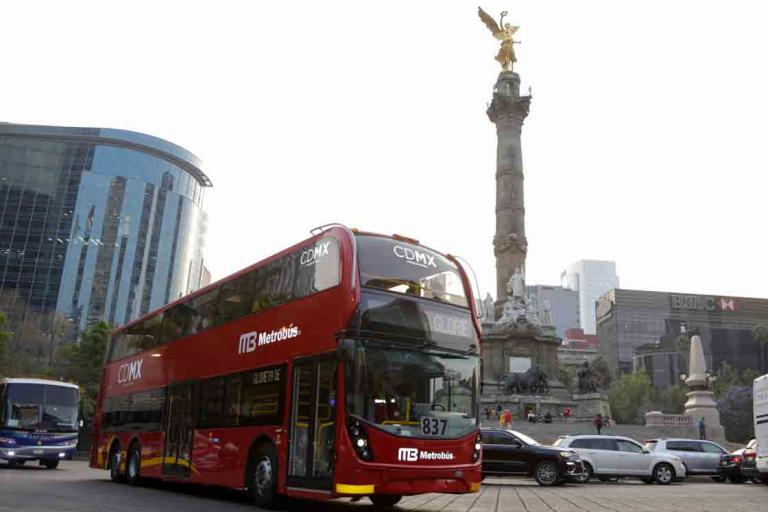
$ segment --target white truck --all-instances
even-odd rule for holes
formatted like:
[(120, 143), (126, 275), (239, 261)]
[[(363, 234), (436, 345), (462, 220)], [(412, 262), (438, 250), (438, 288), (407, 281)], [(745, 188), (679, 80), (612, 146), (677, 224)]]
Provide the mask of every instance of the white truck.
[(756, 446), (756, 466), (764, 482), (768, 475), (768, 374), (755, 378), (753, 389), (753, 401), (754, 423)]

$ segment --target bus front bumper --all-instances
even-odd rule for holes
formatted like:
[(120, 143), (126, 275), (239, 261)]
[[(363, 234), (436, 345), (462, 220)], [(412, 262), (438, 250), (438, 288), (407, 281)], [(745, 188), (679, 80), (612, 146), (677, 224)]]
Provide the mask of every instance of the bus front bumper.
[(365, 469), (355, 470), (354, 482), (370, 482), (368, 483), (353, 483), (349, 484), (337, 483), (334, 489), (336, 496), (347, 496), (379, 494), (410, 495), (426, 493), (447, 493), (456, 494), (476, 492), (480, 489), (481, 473), (479, 464), (440, 469), (428, 468), (399, 468), (395, 471), (381, 471)]
[(52, 446), (28, 446), (6, 447), (0, 448), (0, 459), (11, 460), (27, 460), (50, 459), (73, 460), (75, 451), (76, 444), (68, 444), (70, 445)]

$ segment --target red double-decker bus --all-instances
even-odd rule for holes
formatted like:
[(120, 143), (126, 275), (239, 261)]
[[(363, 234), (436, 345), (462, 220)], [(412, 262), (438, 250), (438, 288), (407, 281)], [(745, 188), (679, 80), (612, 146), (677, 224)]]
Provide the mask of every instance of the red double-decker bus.
[(97, 407), (90, 466), (110, 470), (111, 479), (135, 484), (142, 478), (185, 481), (249, 490), (258, 505), (272, 507), (280, 494), (319, 499), (368, 496), (375, 505), (392, 506), (403, 496), (429, 492), (464, 493), (480, 489), (479, 402), (479, 331), (468, 277), (456, 260), (406, 238), (353, 231), (340, 225), (321, 229), (313, 237), (116, 330), (110, 342)]

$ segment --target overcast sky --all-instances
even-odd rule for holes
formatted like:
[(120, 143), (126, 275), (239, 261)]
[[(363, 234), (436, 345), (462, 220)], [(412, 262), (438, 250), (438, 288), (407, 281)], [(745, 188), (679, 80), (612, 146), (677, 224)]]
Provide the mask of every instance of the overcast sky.
[[(0, 7), (0, 45), (3, 49), (0, 88), (0, 120), (21, 123), (122, 128), (152, 134), (183, 146), (202, 158), (215, 187), (208, 192), (208, 265), (216, 279), (307, 237), (309, 228), (335, 220), (366, 230), (411, 235), (431, 247), (468, 258), (478, 274), (483, 294), (496, 291), (493, 251), (494, 214), (495, 130), (484, 113), (500, 66), (493, 59), (499, 46), (477, 16), (477, 3), (452, 1), (322, 2), (76, 2), (9, 2)], [(767, 297), (766, 256), (768, 76), (766, 14), (759, 2), (737, 1), (483, 1), (483, 7), (495, 17), (506, 8), (509, 22), (520, 25), (517, 70), (535, 97), (523, 130), (528, 257), (527, 284), (557, 284), (564, 266), (579, 259), (615, 259), (623, 288)]]

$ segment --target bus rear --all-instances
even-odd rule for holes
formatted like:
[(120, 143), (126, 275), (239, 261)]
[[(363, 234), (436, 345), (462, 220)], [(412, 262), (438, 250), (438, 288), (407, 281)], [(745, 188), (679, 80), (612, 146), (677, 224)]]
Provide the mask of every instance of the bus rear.
[(768, 478), (768, 374), (755, 379), (753, 387), (753, 399), (754, 425), (756, 444), (756, 466), (763, 479)]
[(0, 381), (0, 459), (4, 459), (12, 466), (20, 466), (27, 462), (35, 461), (49, 469), (55, 469), (61, 460), (73, 460), (78, 438), (78, 387), (73, 384), (36, 379), (9, 378)]

